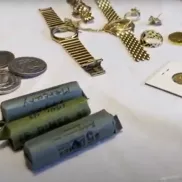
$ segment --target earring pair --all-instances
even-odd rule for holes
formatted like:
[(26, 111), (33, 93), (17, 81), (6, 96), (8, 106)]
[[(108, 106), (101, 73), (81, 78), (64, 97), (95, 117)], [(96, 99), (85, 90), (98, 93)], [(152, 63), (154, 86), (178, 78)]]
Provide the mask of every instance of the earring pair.
[[(131, 10), (127, 12), (124, 16), (124, 18), (129, 19), (134, 22), (138, 21), (139, 20), (140, 20), (141, 13), (140, 12), (137, 8), (132, 8)], [(161, 14), (157, 17), (151, 16), (150, 16), (148, 20), (148, 24), (151, 25), (159, 26), (162, 25), (162, 22), (159, 18)]]

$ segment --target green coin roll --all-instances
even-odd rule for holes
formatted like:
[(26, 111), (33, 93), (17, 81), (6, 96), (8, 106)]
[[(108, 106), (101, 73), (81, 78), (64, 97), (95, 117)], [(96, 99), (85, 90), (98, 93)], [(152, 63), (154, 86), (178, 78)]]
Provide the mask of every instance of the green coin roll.
[(78, 120), (72, 123), (65, 125), (35, 138), (26, 142), (24, 146), (24, 155), (27, 162), (28, 166), (31, 170), (35, 172), (59, 161), (66, 158), (66, 157), (87, 147), (112, 136), (119, 132), (123, 128), (117, 116), (114, 116), (103, 110), (101, 111), (86, 117)]
[(25, 142), (37, 136), (47, 132), (63, 125), (74, 121), (90, 114), (90, 109), (86, 97), (80, 97), (75, 99), (61, 103), (36, 113), (30, 115), (12, 122), (6, 123), (0, 132), (0, 140), (9, 140), (10, 144), (11, 144), (13, 149), (17, 150), (22, 148)]
[(85, 95), (77, 82), (75, 81), (76, 82), (71, 82), (60, 85), (46, 89), (29, 94), (25, 95), (5, 101), (1, 103), (1, 107), (3, 118), (3, 120), (7, 122), (15, 120), (41, 110), (59, 103), (62, 101), (73, 99), (78, 97), (85, 96)]

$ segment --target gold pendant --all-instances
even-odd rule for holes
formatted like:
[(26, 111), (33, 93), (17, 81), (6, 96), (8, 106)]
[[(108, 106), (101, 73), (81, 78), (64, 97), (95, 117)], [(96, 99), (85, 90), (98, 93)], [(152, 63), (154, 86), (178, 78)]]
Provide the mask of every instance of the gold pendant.
[(133, 33), (134, 31), (135, 26), (133, 22), (131, 20), (125, 19), (116, 19), (118, 20), (114, 20), (108, 23), (101, 29), (81, 28), (83, 27), (79, 26), (79, 29), (86, 31), (97, 32), (105, 32), (113, 35), (120, 38), (123, 43), (135, 61), (140, 61), (149, 60), (150, 58), (149, 54), (145, 51), (140, 43), (134, 35)]
[(127, 19), (118, 19), (120, 20), (115, 20), (110, 22), (105, 25), (103, 29), (104, 31), (109, 33), (118, 37), (120, 37), (120, 35), (128, 31), (129, 31), (133, 32), (135, 27), (134, 23), (131, 21)]

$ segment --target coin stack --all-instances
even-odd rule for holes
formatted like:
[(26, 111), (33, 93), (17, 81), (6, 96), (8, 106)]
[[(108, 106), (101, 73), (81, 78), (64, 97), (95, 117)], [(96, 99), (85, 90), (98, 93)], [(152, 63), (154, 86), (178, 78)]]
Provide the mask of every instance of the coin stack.
[(0, 131), (0, 140), (7, 140), (14, 151), (24, 149), (25, 158), (30, 169), (36, 172), (41, 168), (43, 168), (47, 165), (57, 162), (71, 154), (76, 152), (100, 141), (108, 138), (118, 133), (123, 128), (117, 116), (113, 116), (106, 111), (102, 110), (94, 114), (90, 115), (91, 111), (87, 101), (88, 100), (82, 89), (80, 88), (79, 84), (76, 82), (71, 82), (60, 85), (22, 96), (5, 101), (1, 103), (1, 107), (3, 119), (0, 123), (3, 127)]
[(47, 64), (42, 60), (38, 58), (32, 57), (23, 57), (15, 58), (14, 54), (12, 52), (6, 51), (0, 51), (0, 95), (2, 95), (10, 93), (14, 91), (20, 87), (21, 83), (21, 78), (32, 78), (37, 76), (45, 72), (47, 68)]
[(1, 108), (3, 119), (1, 122), (2, 126), (4, 122), (4, 126), (0, 132), (0, 140), (9, 140), (12, 146), (13, 150), (21, 149), (26, 141), (50, 130), (77, 119), (90, 114), (90, 109), (87, 102), (87, 98), (80, 87), (77, 82), (71, 82), (53, 87), (39, 91), (4, 101), (1, 104)]

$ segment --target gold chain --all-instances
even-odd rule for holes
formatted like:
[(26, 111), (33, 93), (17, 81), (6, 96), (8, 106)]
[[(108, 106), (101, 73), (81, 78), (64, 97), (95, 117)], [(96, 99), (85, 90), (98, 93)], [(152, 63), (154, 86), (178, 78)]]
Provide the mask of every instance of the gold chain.
[[(107, 32), (109, 31), (104, 28), (109, 24), (113, 22), (112, 21), (107, 24), (101, 29), (85, 28), (81, 27), (80, 23), (81, 25), (81, 21), (78, 21), (80, 22), (76, 24), (79, 25), (76, 27), (80, 30), (91, 32), (105, 32), (109, 33), (111, 32)], [(131, 19), (126, 25), (125, 24), (123, 28), (124, 30), (126, 26), (127, 27), (131, 22)]]
[(80, 26), (79, 29), (80, 30), (86, 31), (89, 32), (104, 32), (104, 29), (98, 29), (88, 28), (84, 28)]

